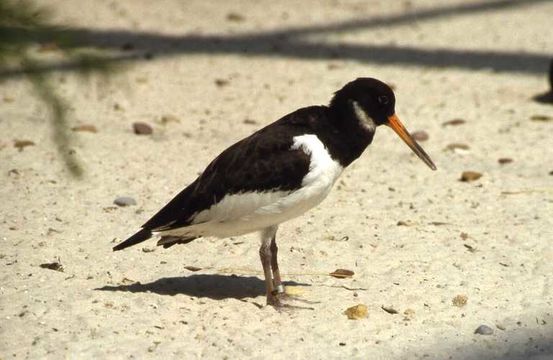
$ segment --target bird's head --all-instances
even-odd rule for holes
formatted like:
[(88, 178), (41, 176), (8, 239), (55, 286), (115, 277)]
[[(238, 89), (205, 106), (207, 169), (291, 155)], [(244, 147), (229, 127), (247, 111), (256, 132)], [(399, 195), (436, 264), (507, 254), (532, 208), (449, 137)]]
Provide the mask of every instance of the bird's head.
[(414, 153), (434, 171), (436, 167), (430, 158), (426, 153), (418, 144), (404, 127), (395, 113), (395, 96), (391, 88), (386, 84), (374, 78), (359, 78), (347, 84), (341, 89), (336, 92), (330, 104), (330, 108), (342, 115), (352, 119), (366, 131), (373, 135), (377, 126), (384, 125), (388, 126), (395, 131), (402, 140), (412, 149)]

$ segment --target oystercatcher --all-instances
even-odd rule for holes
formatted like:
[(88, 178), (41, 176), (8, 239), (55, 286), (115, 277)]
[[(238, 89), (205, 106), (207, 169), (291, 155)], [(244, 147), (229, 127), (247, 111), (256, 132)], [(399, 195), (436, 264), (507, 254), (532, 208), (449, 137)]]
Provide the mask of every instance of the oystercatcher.
[(328, 194), (345, 167), (357, 159), (372, 141), (377, 126), (384, 125), (391, 127), (410, 148), (432, 169), (437, 169), (431, 159), (409, 134), (395, 114), (395, 95), (388, 85), (374, 78), (358, 78), (337, 91), (328, 106), (312, 106), (299, 109), (289, 114), (229, 147), (211, 162), (200, 176), (143, 225), (141, 230), (113, 248), (114, 252), (145, 241), (155, 235), (160, 237), (157, 244), (167, 248), (177, 244), (185, 244), (200, 237), (210, 236), (222, 238), (254, 232), (261, 232), (261, 245), (259, 251), (266, 284), (267, 304), (275, 306), (285, 306), (286, 297), (282, 283), (277, 260), (276, 232), (279, 224), (298, 216), (320, 203)]

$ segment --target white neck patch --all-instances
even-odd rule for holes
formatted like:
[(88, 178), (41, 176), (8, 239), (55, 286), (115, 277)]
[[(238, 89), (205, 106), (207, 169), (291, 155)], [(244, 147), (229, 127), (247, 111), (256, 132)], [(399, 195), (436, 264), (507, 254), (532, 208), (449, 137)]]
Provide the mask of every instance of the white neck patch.
[(352, 104), (354, 112), (357, 118), (362, 125), (364, 127), (368, 130), (372, 132), (374, 132), (376, 128), (376, 125), (374, 121), (361, 107), (356, 101), (353, 101)]

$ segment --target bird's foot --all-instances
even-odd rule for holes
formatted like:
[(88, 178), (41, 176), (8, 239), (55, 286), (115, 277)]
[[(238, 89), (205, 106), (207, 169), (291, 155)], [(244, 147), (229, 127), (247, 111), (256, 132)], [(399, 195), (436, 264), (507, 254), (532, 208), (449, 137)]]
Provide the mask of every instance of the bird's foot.
[(316, 310), (312, 307), (308, 306), (304, 306), (295, 304), (296, 303), (311, 304), (315, 304), (319, 302), (302, 299), (297, 296), (288, 294), (283, 291), (281, 292), (275, 291), (272, 293), (267, 295), (267, 305), (273, 306), (276, 309), (280, 311), (287, 310), (299, 309), (308, 310)]

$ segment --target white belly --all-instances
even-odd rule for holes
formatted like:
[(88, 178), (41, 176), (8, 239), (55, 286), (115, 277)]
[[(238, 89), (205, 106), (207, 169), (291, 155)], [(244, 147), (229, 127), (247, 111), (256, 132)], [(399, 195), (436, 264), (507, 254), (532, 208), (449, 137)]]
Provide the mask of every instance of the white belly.
[(189, 236), (205, 236), (226, 237), (239, 235), (261, 230), (267, 227), (279, 224), (302, 214), (324, 200), (344, 168), (336, 161), (332, 159), (322, 143), (315, 135), (302, 135), (295, 137), (291, 150), (301, 149), (310, 156), (310, 164), (309, 171), (302, 180), (301, 188), (291, 191), (251, 192), (227, 195), (221, 201), (207, 209), (195, 214), (193, 223), (189, 226), (158, 233), (164, 235)]

